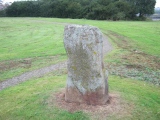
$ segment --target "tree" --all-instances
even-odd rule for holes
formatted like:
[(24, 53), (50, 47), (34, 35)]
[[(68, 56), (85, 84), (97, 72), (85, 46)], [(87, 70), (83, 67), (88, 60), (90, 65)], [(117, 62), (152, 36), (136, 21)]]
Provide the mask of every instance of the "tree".
[(146, 15), (155, 13), (154, 12), (154, 8), (156, 1), (154, 0), (40, 0), (36, 1), (23, 1), (15, 2), (4, 11), (8, 17), (48, 17), (69, 18), (83, 18), (101, 20), (134, 20), (138, 18), (135, 14), (139, 14), (140, 21), (141, 19), (142, 21), (145, 16)]
[(15, 2), (10, 6), (6, 9), (6, 12), (7, 16), (12, 17), (36, 17), (40, 15), (39, 11), (40, 11), (39, 5), (38, 2), (34, 1), (24, 1), (20, 2)]
[(80, 12), (81, 14), (81, 7), (80, 3), (76, 2), (72, 1), (74, 2), (70, 2), (67, 7), (67, 11), (69, 19), (70, 18), (80, 18), (81, 16)]
[(127, 1), (131, 2), (131, 4), (135, 6), (137, 13), (139, 13), (139, 17), (141, 18), (145, 16), (143, 15), (153, 14), (154, 13), (154, 9), (156, 2), (156, 0), (129, 0)]

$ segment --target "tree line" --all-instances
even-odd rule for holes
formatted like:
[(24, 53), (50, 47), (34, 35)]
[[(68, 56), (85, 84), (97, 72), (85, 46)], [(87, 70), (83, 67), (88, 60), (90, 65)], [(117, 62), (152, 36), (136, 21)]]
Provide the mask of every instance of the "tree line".
[(38, 0), (36, 1), (23, 1), (15, 2), (4, 10), (3, 13), (5, 13), (5, 16), (12, 17), (48, 17), (69, 18), (74, 18), (72, 19), (79, 18), (89, 19), (100, 20), (131, 20), (144, 19), (146, 15), (155, 13), (154, 12), (154, 8), (156, 1), (157, 0)]

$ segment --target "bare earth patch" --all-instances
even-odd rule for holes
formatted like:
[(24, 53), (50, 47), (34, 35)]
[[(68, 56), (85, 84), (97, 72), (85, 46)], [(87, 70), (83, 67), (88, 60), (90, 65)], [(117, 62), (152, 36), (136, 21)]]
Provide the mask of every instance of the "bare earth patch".
[(136, 47), (135, 43), (130, 41), (133, 41), (126, 37), (118, 34), (111, 31), (109, 31), (110, 38), (115, 42), (118, 47), (119, 48), (123, 48), (123, 50), (127, 50), (128, 51), (123, 53), (123, 52), (116, 54), (112, 56), (112, 62), (106, 62), (105, 67), (109, 72), (110, 74), (119, 76), (124, 77), (131, 78), (133, 79), (146, 81), (159, 86), (160, 84), (160, 57), (158, 56), (150, 55), (145, 53)]
[(63, 88), (60, 92), (54, 93), (51, 96), (48, 101), (49, 106), (54, 106), (61, 109), (65, 110), (72, 113), (79, 111), (83, 111), (85, 113), (89, 114), (92, 120), (97, 120), (102, 119), (100, 120), (105, 120), (110, 117), (113, 116), (119, 119), (124, 117), (131, 116), (131, 113), (133, 109), (134, 104), (128, 103), (122, 99), (119, 93), (110, 93), (109, 96), (110, 96), (109, 101), (105, 104), (107, 105), (96, 105), (96, 106), (84, 104), (74, 103), (69, 103), (65, 101), (65, 91)]
[(19, 61), (17, 60), (13, 60), (0, 62), (0, 72), (7, 70), (13, 69), (16, 68), (20, 67), (18, 68), (22, 67), (27, 68), (31, 67), (32, 63), (32, 59), (30, 58), (26, 59), (20, 60)]

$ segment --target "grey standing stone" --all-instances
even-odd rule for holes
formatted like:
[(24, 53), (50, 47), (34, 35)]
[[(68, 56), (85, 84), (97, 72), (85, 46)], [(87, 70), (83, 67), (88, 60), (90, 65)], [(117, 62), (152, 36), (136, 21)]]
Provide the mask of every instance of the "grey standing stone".
[(98, 28), (84, 25), (85, 26), (79, 25), (67, 25), (66, 27), (65, 25), (64, 36), (64, 44), (68, 57), (68, 61), (67, 65), (68, 69), (68, 74), (66, 90), (65, 95), (65, 99), (67, 102), (71, 102), (84, 103), (93, 105), (104, 104), (108, 101), (108, 92), (107, 75), (105, 72), (103, 62), (103, 39), (101, 31)]

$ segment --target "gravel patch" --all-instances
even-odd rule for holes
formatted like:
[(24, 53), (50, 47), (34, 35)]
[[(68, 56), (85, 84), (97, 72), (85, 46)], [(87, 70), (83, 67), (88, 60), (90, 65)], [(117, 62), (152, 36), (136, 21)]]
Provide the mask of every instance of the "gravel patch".
[(104, 56), (108, 54), (106, 53), (110, 53), (108, 52), (112, 51), (113, 48), (111, 44), (108, 40), (108, 37), (105, 35), (102, 36), (104, 37), (103, 44), (103, 50)]
[(67, 66), (67, 62), (63, 62), (61, 63), (57, 63), (59, 64), (52, 65), (48, 67), (43, 68), (29, 72), (27, 72), (19, 76), (15, 77), (12, 78), (7, 80), (0, 83), (0, 90), (1, 90), (8, 87), (16, 85), (19, 83), (23, 82), (34, 77), (41, 77), (46, 74), (59, 69), (65, 68)]

